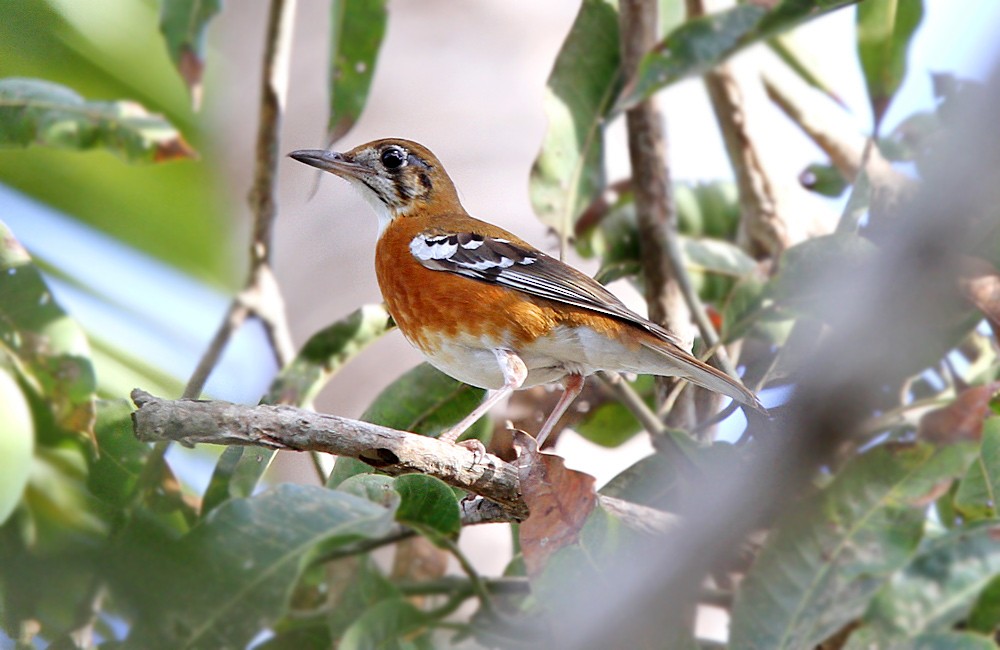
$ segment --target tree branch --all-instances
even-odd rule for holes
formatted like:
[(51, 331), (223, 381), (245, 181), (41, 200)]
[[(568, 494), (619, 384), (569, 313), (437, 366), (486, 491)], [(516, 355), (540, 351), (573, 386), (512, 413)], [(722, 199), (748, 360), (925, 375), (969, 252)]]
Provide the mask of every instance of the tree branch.
[[(651, 319), (678, 333), (689, 331), (688, 314), (692, 315), (707, 347), (717, 347), (715, 357), (720, 368), (735, 378), (739, 378), (724, 348), (718, 345), (719, 338), (686, 272), (676, 234), (676, 217), (665, 153), (662, 118), (652, 98), (641, 102), (626, 112), (629, 145), (647, 299)], [(643, 55), (655, 45), (656, 3), (645, 0), (621, 0), (620, 15), (623, 71), (627, 79), (634, 76)]]
[(256, 144), (254, 179), (248, 198), (254, 218), (250, 248), (250, 267), (245, 286), (233, 299), (209, 346), (201, 358), (184, 391), (183, 398), (198, 397), (232, 336), (251, 315), (257, 317), (263, 325), (273, 354), (279, 367), (284, 366), (295, 354), (285, 313), (284, 302), (273, 275), (270, 258), (273, 224), (276, 216), (275, 183), (279, 151), (279, 130), (286, 97), (291, 39), (297, 0), (273, 0), (269, 11), (261, 82), (260, 111)]
[[(770, 179), (759, 158), (756, 147), (748, 132), (743, 100), (739, 85), (728, 64), (723, 63), (705, 74), (703, 78), (738, 185), (741, 214), (741, 236), (748, 251), (757, 259), (776, 258), (790, 244), (787, 225), (778, 211), (776, 198)], [(704, 0), (687, 0), (686, 6), (689, 19), (706, 14)]]
[[(627, 133), (641, 253), (642, 272), (650, 319), (683, 336), (691, 330), (688, 314), (676, 277), (675, 265), (671, 263), (668, 242), (677, 220), (669, 171), (666, 161), (663, 118), (651, 97), (626, 111)], [(656, 4), (647, 0), (623, 0), (620, 4), (620, 24), (623, 73), (626, 79), (633, 77), (643, 56), (656, 44)]]
[[(416, 472), (434, 476), (451, 485), (482, 496), (462, 501), (463, 522), (468, 524), (498, 521), (520, 521), (527, 517), (528, 509), (520, 495), (517, 468), (487, 453), (479, 460), (468, 449), (424, 436), (336, 416), (316, 413), (288, 406), (244, 406), (221, 401), (163, 400), (137, 389), (132, 392), (132, 398), (138, 409), (132, 414), (136, 437), (144, 441), (176, 441), (186, 445), (197, 443), (258, 446), (273, 449), (316, 451), (357, 458), (391, 476)], [(599, 495), (599, 503), (632, 529), (652, 533), (661, 533), (676, 527), (678, 519), (674, 516), (645, 506)]]
[(866, 160), (864, 155), (867, 139), (847, 118), (840, 107), (824, 101), (815, 93), (798, 91), (789, 84), (781, 82), (774, 76), (765, 74), (762, 78), (768, 97), (829, 157), (830, 161), (847, 181), (853, 183), (863, 165), (866, 173), (875, 186), (891, 188), (897, 197), (914, 184), (896, 170), (874, 147)]

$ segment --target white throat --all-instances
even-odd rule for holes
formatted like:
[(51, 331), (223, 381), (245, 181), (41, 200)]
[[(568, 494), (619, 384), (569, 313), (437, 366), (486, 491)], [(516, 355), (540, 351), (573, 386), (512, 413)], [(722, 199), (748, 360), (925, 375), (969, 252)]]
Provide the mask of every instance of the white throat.
[(363, 183), (359, 181), (351, 181), (351, 186), (355, 188), (366, 202), (370, 205), (377, 218), (378, 224), (378, 230), (377, 237), (380, 238), (394, 218), (400, 213), (392, 210), (378, 197), (379, 196)]

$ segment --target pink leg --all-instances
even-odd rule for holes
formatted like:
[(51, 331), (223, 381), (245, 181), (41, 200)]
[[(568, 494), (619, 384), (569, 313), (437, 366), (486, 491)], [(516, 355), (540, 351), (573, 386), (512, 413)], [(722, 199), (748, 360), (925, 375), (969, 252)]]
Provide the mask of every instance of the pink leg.
[(493, 392), (472, 412), (456, 425), (440, 434), (438, 439), (447, 442), (453, 443), (474, 423), (500, 401), (522, 386), (527, 376), (527, 369), (523, 361), (512, 351), (504, 349), (493, 349), (504, 378), (504, 386)]
[(571, 374), (566, 377), (564, 391), (555, 407), (546, 420), (536, 437), (537, 446), (539, 450), (559, 420), (569, 407), (582, 391), (585, 381), (585, 377), (577, 374)]

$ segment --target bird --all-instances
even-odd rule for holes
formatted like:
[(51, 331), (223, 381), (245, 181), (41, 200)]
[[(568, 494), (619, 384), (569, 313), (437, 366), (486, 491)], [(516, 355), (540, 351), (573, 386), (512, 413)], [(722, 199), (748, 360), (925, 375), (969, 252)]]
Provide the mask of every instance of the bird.
[(676, 335), (627, 308), (621, 300), (594, 279), (500, 227), (473, 217), (462, 207), (456, 187), (437, 157), (420, 143), (391, 137), (366, 143), (344, 152), (308, 148), (291, 152), (289, 157), (348, 181), (372, 207), (379, 223), (374, 263), (378, 283), (388, 311), (407, 340), (421, 352), (432, 366), (463, 383), (489, 390), (487, 398), (458, 423), (440, 434), (438, 439), (480, 449), (479, 440), (457, 442), (459, 437), (491, 408), (515, 390), (561, 381), (565, 390), (535, 437), (539, 448), (583, 388), (586, 377), (598, 371), (681, 377), (758, 410), (764, 410), (756, 396), (737, 380), (694, 357)]

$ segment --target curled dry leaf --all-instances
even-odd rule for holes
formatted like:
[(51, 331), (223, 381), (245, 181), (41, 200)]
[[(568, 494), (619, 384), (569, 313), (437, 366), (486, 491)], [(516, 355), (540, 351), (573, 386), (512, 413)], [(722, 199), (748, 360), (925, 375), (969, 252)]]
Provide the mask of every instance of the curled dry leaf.
[(963, 265), (962, 273), (958, 281), (960, 291), (964, 297), (983, 313), (990, 324), (995, 334), (1000, 332), (1000, 274), (994, 266), (985, 260), (978, 258), (965, 258)]
[(971, 440), (976, 442), (981, 438), (984, 420), (991, 414), (989, 403), (1000, 388), (1000, 382), (992, 382), (984, 385), (972, 387), (960, 393), (952, 403), (944, 407), (926, 413), (919, 422), (918, 434), (922, 439), (939, 444)]
[(520, 526), (519, 536), (529, 577), (538, 576), (551, 556), (560, 549), (577, 542), (582, 527), (597, 503), (594, 477), (565, 467), (563, 458), (555, 455), (539, 453), (534, 439), (522, 431), (514, 430), (514, 445), (519, 454), (517, 464), (521, 492), (531, 514)]

